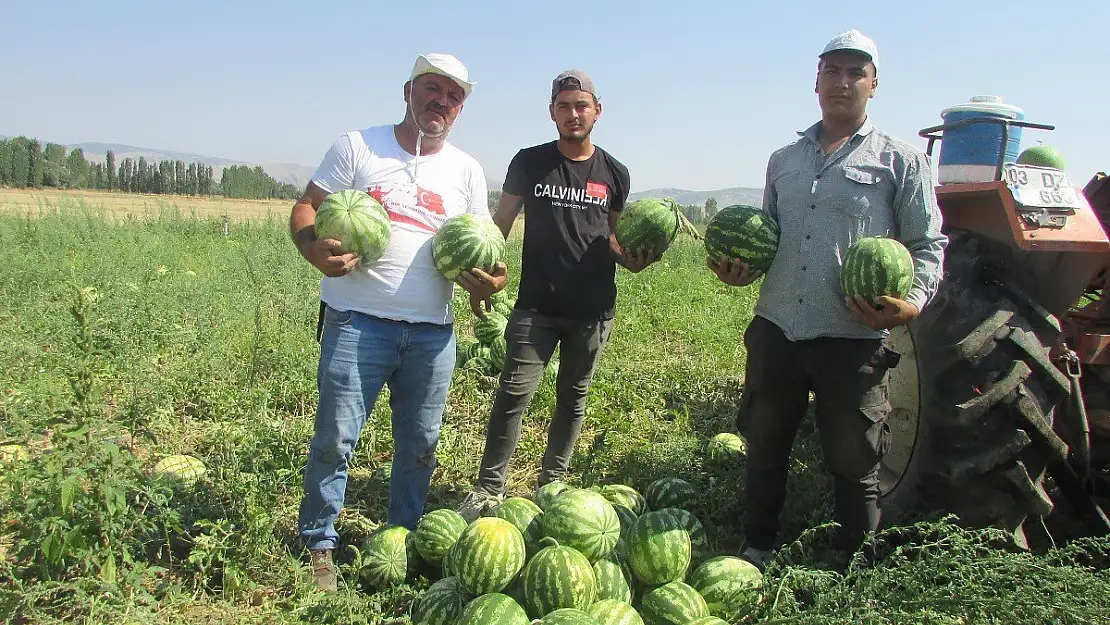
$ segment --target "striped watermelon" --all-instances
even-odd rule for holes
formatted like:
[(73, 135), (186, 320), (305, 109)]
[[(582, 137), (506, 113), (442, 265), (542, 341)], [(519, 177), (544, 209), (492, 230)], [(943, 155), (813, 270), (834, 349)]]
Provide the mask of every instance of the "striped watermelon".
[(507, 304), (512, 305), (513, 301), (507, 290), (503, 289), (495, 292), (490, 296), (491, 303), (495, 305), (500, 304)]
[(614, 504), (613, 508), (617, 515), (620, 522), (621, 530), (620, 538), (617, 544), (614, 548), (614, 553), (623, 558), (627, 558), (629, 537), (632, 528), (637, 520), (638, 516), (628, 508), (619, 504)]
[(706, 453), (710, 463), (714, 466), (720, 468), (727, 468), (734, 467), (746, 454), (746, 440), (735, 433), (723, 432), (716, 435), (709, 440), (706, 447)]
[(537, 551), (539, 542), (543, 537), (542, 510), (531, 500), (521, 497), (510, 497), (502, 502), (490, 511), (487, 515), (501, 518), (510, 522), (520, 531), (524, 538), (526, 546), (526, 550), (529, 557)]
[(638, 518), (629, 536), (629, 548), (628, 561), (632, 571), (638, 580), (645, 585), (653, 586), (684, 579), (691, 561), (691, 540), (688, 532), (677, 525), (674, 517), (667, 511), (655, 511), (645, 513)]
[(462, 584), (456, 577), (447, 577), (433, 583), (415, 604), (412, 613), (412, 620), (414, 625), (453, 625), (457, 620), (467, 605), (474, 597)]
[(551, 612), (542, 618), (538, 623), (545, 625), (598, 625), (597, 621), (591, 616), (583, 610), (571, 608), (563, 608)]
[(507, 325), (507, 318), (504, 316), (495, 312), (489, 312), (486, 320), (475, 319), (474, 326), (474, 332), (475, 336), (481, 344), (487, 346), (499, 339), (503, 339)]
[(415, 534), (415, 549), (430, 564), (440, 564), (445, 553), (457, 540), (467, 526), (465, 519), (452, 509), (438, 509), (425, 514), (418, 522)]
[(595, 573), (588, 559), (575, 549), (559, 545), (549, 538), (545, 538), (542, 544), (551, 544), (541, 549), (527, 564), (522, 572), (525, 606), (532, 618), (541, 618), (558, 608), (572, 608), (585, 609), (597, 599), (597, 583)]
[(515, 303), (496, 302), (493, 306), (493, 311), (506, 317), (510, 315), (513, 309)]
[(476, 352), (480, 345), (476, 340), (458, 339), (456, 342), (456, 368), (461, 368), (475, 356)]
[(498, 371), (503, 370), (507, 349), (507, 342), (503, 337), (499, 337), (489, 345), (489, 359), (494, 368)]
[(772, 263), (777, 250), (779, 231), (777, 223), (759, 208), (745, 205), (732, 205), (722, 209), (712, 217), (706, 228), (704, 241), (707, 254), (713, 263), (718, 263), (723, 260), (739, 259), (747, 264), (751, 270), (767, 271)]
[(615, 556), (611, 555), (592, 564), (597, 584), (597, 600), (610, 599), (620, 601), (628, 604), (632, 603), (633, 596), (632, 577), (630, 570), (619, 562)]
[(458, 553), (457, 548), (457, 540), (444, 554), (441, 560), (442, 573), (444, 577), (451, 577), (456, 576), (456, 573), (454, 564)]
[(570, 485), (558, 480), (542, 485), (536, 490), (534, 498), (535, 502), (541, 509), (546, 511), (563, 492), (570, 490), (575, 490)]
[(481, 517), (472, 522), (462, 533), (452, 549), (458, 552), (452, 554), (452, 565), (454, 573), (467, 588), (476, 595), (498, 592), (504, 589), (520, 571), (525, 562), (526, 554), (523, 536), (509, 521), (495, 517)]
[(529, 625), (530, 621), (524, 609), (512, 598), (502, 593), (487, 593), (472, 600), (463, 611), (457, 622), (458, 625)]
[(670, 517), (675, 526), (684, 530), (689, 534), (691, 543), (691, 566), (696, 566), (710, 557), (711, 553), (707, 534), (703, 526), (696, 516), (687, 510), (678, 508), (665, 508), (659, 511)]
[(683, 479), (674, 477), (664, 477), (653, 482), (645, 489), (644, 494), (648, 508), (652, 510), (658, 510), (664, 508), (686, 508), (691, 506), (696, 498), (696, 492), (693, 486)]
[(410, 530), (402, 526), (389, 526), (375, 532), (368, 537), (360, 553), (361, 559), (360, 576), (364, 583), (375, 588), (401, 584), (405, 582), (410, 563)]
[(506, 241), (499, 228), (490, 219), (481, 219), (472, 214), (466, 213), (449, 218), (440, 226), (433, 239), (432, 250), (434, 264), (438, 271), (449, 280), (455, 280), (460, 273), (475, 268), (491, 272), (496, 262), (504, 260)]
[(674, 581), (648, 591), (642, 599), (640, 612), (646, 625), (685, 625), (694, 620), (710, 615), (705, 599), (692, 587), (680, 581)]
[(391, 226), (389, 217), (379, 202), (363, 190), (345, 190), (328, 194), (316, 213), (315, 220), (315, 233), (319, 239), (335, 239), (340, 241), (340, 252), (358, 254), (362, 263), (369, 263), (375, 261), (383, 254), (391, 239)]
[(615, 505), (623, 505), (636, 515), (640, 514), (644, 511), (646, 504), (644, 497), (637, 490), (630, 486), (622, 484), (609, 484), (601, 487), (599, 491), (608, 500)]
[(705, 598), (710, 614), (734, 623), (748, 613), (759, 601), (759, 589), (762, 583), (762, 575), (754, 565), (742, 559), (728, 556), (719, 556), (705, 561), (690, 574), (689, 583)]
[[(201, 459), (188, 455), (171, 455), (163, 458), (156, 463), (151, 472), (152, 478), (165, 481), (170, 484), (180, 486), (191, 486), (197, 483), (206, 472), (206, 467)], [(19, 456), (17, 452), (14, 456), (17, 460)]]
[(658, 259), (668, 248), (680, 231), (690, 233), (699, 238), (700, 236), (682, 213), (678, 204), (671, 198), (663, 199), (642, 199), (627, 203), (617, 218), (614, 228), (614, 233), (621, 248), (632, 251), (639, 250), (652, 251)]
[(561, 544), (578, 550), (593, 563), (607, 555), (612, 551), (620, 536), (620, 523), (611, 503), (599, 493), (584, 489), (562, 493), (545, 512), (543, 518), (544, 533)]
[(845, 255), (840, 275), (841, 289), (846, 296), (852, 297), (858, 295), (870, 302), (885, 295), (900, 299), (905, 298), (912, 286), (914, 274), (913, 260), (908, 250), (898, 240), (882, 237), (867, 237), (861, 239), (851, 246)]
[(637, 611), (628, 603), (610, 599), (602, 599), (589, 606), (587, 613), (594, 618), (598, 625), (644, 625), (644, 621)]
[(715, 616), (709, 615), (711, 616), (702, 617), (689, 622), (687, 625), (729, 625), (729, 622)]

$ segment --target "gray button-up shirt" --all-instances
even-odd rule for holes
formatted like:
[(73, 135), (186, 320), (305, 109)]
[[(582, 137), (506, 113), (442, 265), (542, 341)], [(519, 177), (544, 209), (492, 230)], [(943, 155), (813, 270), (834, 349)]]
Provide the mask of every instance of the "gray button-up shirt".
[(940, 233), (941, 218), (933, 189), (929, 162), (921, 151), (874, 128), (869, 118), (852, 138), (826, 158), (818, 141), (820, 122), (807, 129), (796, 142), (774, 152), (769, 159), (762, 209), (778, 222), (781, 232), (777, 254), (763, 281), (755, 313), (775, 323), (791, 341), (825, 337), (874, 338), (884, 336), (853, 318), (845, 303), (838, 278), (844, 257), (851, 244), (866, 236), (889, 236), (903, 242), (914, 259), (914, 281), (906, 300), (922, 310), (935, 293), (942, 274), (943, 251), (948, 240)]

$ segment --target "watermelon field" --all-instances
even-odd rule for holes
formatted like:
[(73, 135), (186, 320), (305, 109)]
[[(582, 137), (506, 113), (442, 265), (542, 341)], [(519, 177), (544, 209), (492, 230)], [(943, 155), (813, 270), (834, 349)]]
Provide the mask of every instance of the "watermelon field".
[[(386, 514), (391, 446), (388, 401), (379, 400), (352, 460), (347, 505), (337, 524), (343, 538), (340, 592), (328, 595), (315, 590), (295, 525), (316, 400), (318, 273), (295, 252), (282, 211), (234, 219), (225, 234), (223, 219), (170, 208), (135, 219), (78, 201), (50, 201), (29, 209), (0, 211), (0, 623), (322, 623), (406, 625), (427, 616), (426, 596), (449, 602), (466, 585), (495, 589), (501, 582), (473, 550), (438, 551), (439, 566), (410, 555), (410, 569), (385, 574), (366, 544)], [(628, 522), (652, 536), (678, 524), (687, 550), (704, 558), (736, 555), (743, 544), (743, 456), (709, 440), (733, 431), (746, 360), (741, 335), (749, 322), (759, 287), (727, 288), (706, 268), (703, 244), (681, 236), (657, 264), (636, 275), (618, 271), (619, 300), (611, 341), (595, 377), (566, 492), (538, 502), (555, 520), (557, 508), (618, 510), (617, 518), (602, 512), (606, 546), (596, 542), (569, 548), (581, 535), (574, 523), (551, 523), (560, 547), (523, 535), (532, 562), (542, 547), (589, 553), (594, 568), (622, 537), (637, 578), (661, 580), (658, 569), (673, 555), (665, 539), (636, 551), (635, 537), (619, 530)], [(824, 473), (813, 420), (807, 418), (795, 448), (782, 533), (785, 545), (731, 623), (1049, 623), (1110, 623), (1110, 540), (1085, 539), (1032, 553), (1017, 551), (999, 531), (962, 528), (946, 517), (882, 531), (876, 563), (855, 560), (842, 568), (832, 553), (832, 483)], [(496, 379), (477, 366), (455, 371), (426, 512), (458, 506), (476, 473)], [(510, 495), (531, 499), (554, 400), (553, 377), (547, 376), (534, 397), (510, 476)], [(702, 608), (698, 574), (685, 581), (629, 588), (649, 625), (684, 625)], [(524, 574), (505, 587), (540, 605), (557, 561), (574, 555), (552, 551), (535, 567), (518, 557)], [(467, 622), (522, 622), (514, 602), (490, 595), (466, 605)], [(197, 457), (206, 469), (195, 483), (166, 479), (151, 472), (157, 462), (178, 453)], [(603, 501), (636, 500), (629, 490), (622, 484), (676, 512), (638, 510), (638, 520)], [(510, 522), (493, 516), (463, 530), (459, 542), (478, 543)], [(628, 615), (624, 601), (584, 606), (615, 623)], [(515, 293), (522, 227), (509, 239), (510, 293)], [(657, 481), (679, 477), (690, 485), (680, 499), (667, 499)], [(472, 314), (456, 305), (458, 336), (474, 341)], [(432, 519), (450, 528), (450, 514), (438, 512)], [(582, 622), (565, 614), (544, 623)], [(455, 583), (439, 580), (449, 566)]]

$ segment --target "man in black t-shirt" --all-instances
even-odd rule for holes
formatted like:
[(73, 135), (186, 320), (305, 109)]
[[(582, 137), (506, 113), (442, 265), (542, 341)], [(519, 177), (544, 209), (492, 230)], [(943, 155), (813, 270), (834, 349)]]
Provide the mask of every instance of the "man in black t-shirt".
[(495, 221), (507, 237), (523, 206), (525, 214), (522, 265), (517, 302), (506, 329), (507, 351), (499, 388), (492, 409), (478, 483), (458, 510), (469, 522), (503, 497), (509, 462), (519, 440), (523, 414), (557, 345), (560, 351), (556, 404), (538, 482), (540, 486), (563, 477), (580, 431), (587, 391), (596, 365), (609, 336), (616, 301), (615, 268), (617, 263), (636, 273), (655, 260), (650, 252), (622, 250), (616, 241), (612, 227), (629, 194), (629, 174), (624, 165), (590, 141), (591, 131), (602, 110), (592, 80), (580, 70), (567, 70), (553, 81), (549, 110), (559, 132), (559, 140), (520, 150), (510, 163)]

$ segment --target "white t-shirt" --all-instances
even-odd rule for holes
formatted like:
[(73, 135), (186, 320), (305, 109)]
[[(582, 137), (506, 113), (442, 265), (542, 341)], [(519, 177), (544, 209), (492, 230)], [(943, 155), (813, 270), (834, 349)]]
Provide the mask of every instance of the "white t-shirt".
[(382, 204), (391, 220), (391, 240), (382, 257), (373, 263), (359, 265), (351, 273), (339, 278), (323, 277), (320, 299), (336, 310), (352, 310), (383, 318), (408, 322), (453, 323), (450, 303), (453, 285), (435, 269), (432, 256), (432, 237), (446, 218), (469, 212), (487, 220), (491, 219), (487, 204), (487, 188), (482, 167), (475, 159), (447, 142), (435, 155), (416, 157), (399, 146), (392, 124), (350, 132), (339, 138), (328, 151), (311, 180), (327, 192), (355, 189), (365, 190)]

